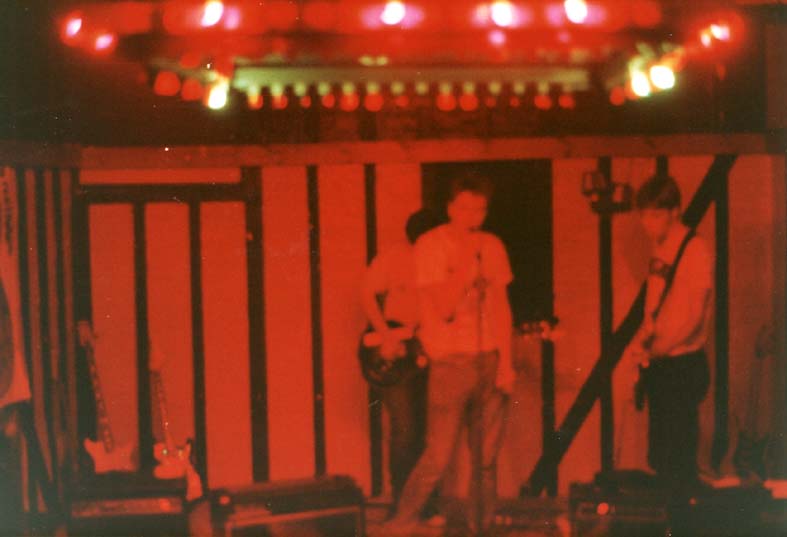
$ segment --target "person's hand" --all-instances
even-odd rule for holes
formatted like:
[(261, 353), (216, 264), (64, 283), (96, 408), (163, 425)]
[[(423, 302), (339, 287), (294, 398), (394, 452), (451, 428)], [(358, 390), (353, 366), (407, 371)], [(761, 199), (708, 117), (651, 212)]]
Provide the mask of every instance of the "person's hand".
[(387, 330), (381, 334), (382, 338), (382, 342), (380, 348), (380, 354), (383, 359), (392, 361), (404, 354), (404, 344), (393, 331)]
[(502, 392), (507, 395), (510, 395), (513, 391), (516, 375), (515, 371), (512, 365), (510, 363), (499, 365), (496, 378), (496, 387)]
[(640, 367), (647, 367), (650, 359), (650, 352), (637, 342), (635, 342), (627, 348), (624, 359), (629, 366), (633, 369)]

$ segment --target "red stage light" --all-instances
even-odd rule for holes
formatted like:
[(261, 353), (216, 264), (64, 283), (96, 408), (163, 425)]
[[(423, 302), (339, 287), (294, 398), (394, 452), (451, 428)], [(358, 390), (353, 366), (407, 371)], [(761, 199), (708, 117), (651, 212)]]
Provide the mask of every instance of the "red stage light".
[(308, 95), (304, 95), (299, 98), (299, 103), (302, 108), (306, 109), (310, 108), (312, 104), (312, 100), (310, 96)]
[(568, 109), (574, 109), (576, 106), (576, 102), (574, 96), (570, 93), (562, 93), (558, 99), (558, 103), (561, 108)]
[(407, 11), (405, 4), (397, 0), (393, 0), (388, 2), (387, 2), (380, 16), (380, 20), (385, 24), (390, 26), (399, 24), (403, 22)]
[(616, 106), (620, 106), (624, 104), (626, 100), (626, 92), (624, 88), (619, 86), (612, 89), (609, 97), (610, 103)]
[(534, 98), (534, 104), (538, 109), (543, 110), (549, 110), (553, 105), (553, 101), (549, 94), (541, 93)]
[(179, 78), (176, 73), (169, 71), (161, 71), (156, 76), (153, 89), (157, 95), (166, 96), (172, 96), (177, 95), (181, 88), (181, 83)]
[(262, 95), (258, 90), (254, 92), (249, 92), (247, 96), (248, 107), (253, 110), (258, 110), (262, 108), (264, 104), (264, 99)]
[(277, 110), (281, 110), (286, 109), (289, 103), (288, 97), (284, 93), (279, 95), (273, 95), (271, 98), (271, 103), (273, 108)]
[(597, 505), (597, 514), (600, 516), (604, 516), (610, 513), (610, 506), (607, 502), (603, 502)]
[(218, 24), (224, 14), (224, 5), (222, 1), (218, 0), (210, 0), (205, 2), (200, 23), (202, 27), (212, 27)]
[(512, 96), (509, 100), (509, 106), (515, 108), (519, 107), (521, 105), (521, 101), (519, 97), (517, 96)]
[(400, 95), (395, 98), (395, 103), (398, 107), (402, 108), (406, 108), (409, 104), (409, 97), (406, 95)]
[(490, 43), (496, 46), (502, 46), (506, 44), (507, 38), (506, 33), (498, 29), (495, 29), (490, 32), (488, 36)]
[(488, 108), (493, 108), (497, 106), (497, 98), (493, 96), (487, 96), (485, 99), (485, 106)]
[(478, 108), (479, 101), (477, 96), (473, 93), (463, 93), (459, 100), (459, 105), (462, 110), (467, 111), (472, 111)]
[(354, 93), (346, 93), (341, 96), (340, 101), (340, 108), (344, 111), (351, 112), (357, 109), (360, 103), (359, 97), (357, 93), (353, 92)]
[(334, 107), (336, 103), (336, 99), (334, 93), (329, 93), (322, 96), (321, 101), (322, 106), (329, 109)]
[(379, 111), (382, 109), (384, 102), (383, 96), (379, 93), (368, 93), (365, 97), (364, 102), (364, 106), (368, 111), (375, 112)]
[(181, 97), (187, 101), (194, 101), (202, 99), (204, 92), (204, 88), (202, 84), (199, 80), (192, 78), (188, 78), (182, 83), (181, 92)]
[(61, 35), (63, 40), (68, 43), (73, 43), (76, 39), (83, 27), (83, 20), (81, 16), (75, 14), (68, 17), (63, 24)]
[(93, 45), (94, 50), (99, 53), (107, 53), (111, 51), (115, 47), (117, 40), (115, 35), (108, 32), (104, 32), (97, 35), (94, 40)]
[(514, 7), (511, 3), (505, 0), (497, 0), (490, 6), (490, 15), (492, 20), (497, 26), (504, 27), (509, 27), (513, 25), (515, 16)]
[(451, 93), (442, 92), (436, 97), (436, 102), (438, 109), (442, 111), (447, 112), (451, 111), (455, 109), (457, 104), (457, 100), (455, 96)]
[(588, 17), (589, 11), (587, 3), (583, 0), (565, 0), (564, 4), (564, 8), (567, 19), (573, 23), (578, 24), (584, 23)]

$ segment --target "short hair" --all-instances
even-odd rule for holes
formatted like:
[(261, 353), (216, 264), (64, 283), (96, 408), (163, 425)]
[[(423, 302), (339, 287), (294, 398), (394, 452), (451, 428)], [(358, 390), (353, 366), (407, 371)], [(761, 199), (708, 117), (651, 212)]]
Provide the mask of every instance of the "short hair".
[(466, 170), (453, 177), (449, 185), (448, 202), (452, 202), (458, 195), (464, 192), (470, 192), (474, 194), (482, 196), (489, 201), (493, 193), (493, 188), (491, 183), (487, 177), (474, 170)]
[(419, 237), (439, 224), (439, 219), (432, 211), (422, 208), (410, 215), (406, 223), (405, 230), (408, 241), (412, 244), (415, 244)]
[(673, 177), (665, 174), (657, 174), (648, 179), (639, 189), (636, 196), (636, 206), (638, 210), (647, 209), (677, 209), (681, 207), (681, 194), (677, 183)]

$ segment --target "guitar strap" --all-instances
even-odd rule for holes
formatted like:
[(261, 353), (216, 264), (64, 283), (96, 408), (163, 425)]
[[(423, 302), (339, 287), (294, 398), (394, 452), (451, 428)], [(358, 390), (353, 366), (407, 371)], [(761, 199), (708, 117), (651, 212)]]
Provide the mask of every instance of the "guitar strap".
[(681, 260), (689, 243), (695, 237), (695, 231), (692, 229), (688, 231), (681, 244), (675, 258), (666, 275), (664, 288), (660, 296), (657, 306), (651, 314), (654, 321), (656, 319), (664, 304), (674, 282), (678, 267)]

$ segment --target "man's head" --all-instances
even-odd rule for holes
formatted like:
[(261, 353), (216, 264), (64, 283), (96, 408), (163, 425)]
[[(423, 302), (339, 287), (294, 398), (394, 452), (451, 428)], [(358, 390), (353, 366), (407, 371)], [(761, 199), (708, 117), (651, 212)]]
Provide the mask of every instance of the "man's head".
[(681, 202), (680, 190), (675, 180), (666, 174), (657, 174), (646, 181), (637, 192), (636, 204), (644, 230), (649, 239), (657, 243), (662, 242), (673, 225), (680, 222)]
[(487, 215), (488, 204), (492, 193), (492, 188), (487, 178), (474, 172), (466, 172), (457, 176), (451, 181), (446, 211), (451, 224), (463, 230), (475, 230), (480, 229)]
[(405, 230), (407, 238), (410, 244), (415, 244), (419, 237), (439, 224), (439, 220), (433, 212), (423, 208), (409, 215), (406, 225)]

